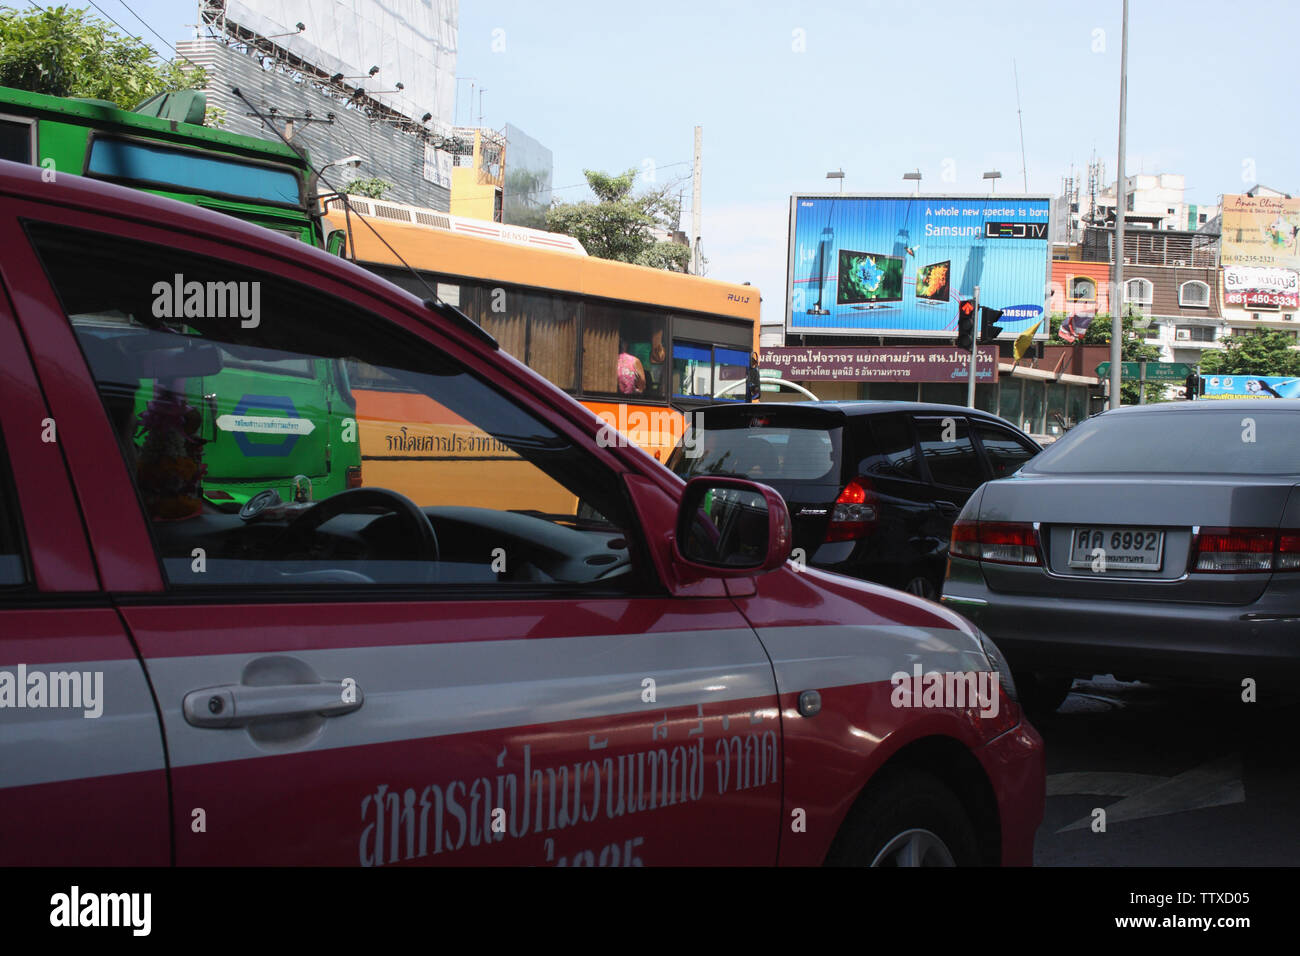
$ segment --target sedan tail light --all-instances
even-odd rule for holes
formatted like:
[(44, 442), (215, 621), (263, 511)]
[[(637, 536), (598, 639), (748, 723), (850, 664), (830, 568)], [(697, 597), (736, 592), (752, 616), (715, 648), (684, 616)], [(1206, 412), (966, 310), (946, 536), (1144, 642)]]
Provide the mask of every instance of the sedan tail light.
[(1300, 570), (1300, 530), (1288, 529), (1203, 527), (1193, 536), (1190, 566), (1194, 571), (1214, 573), (1244, 573)]
[(960, 519), (952, 526), (950, 554), (978, 561), (1002, 564), (1033, 566), (1040, 565), (1037, 532), (1031, 523), (1001, 522), (986, 522)]
[(858, 477), (850, 481), (841, 492), (833, 506), (825, 538), (826, 542), (850, 540), (866, 537), (875, 530), (879, 512), (878, 498), (869, 479)]

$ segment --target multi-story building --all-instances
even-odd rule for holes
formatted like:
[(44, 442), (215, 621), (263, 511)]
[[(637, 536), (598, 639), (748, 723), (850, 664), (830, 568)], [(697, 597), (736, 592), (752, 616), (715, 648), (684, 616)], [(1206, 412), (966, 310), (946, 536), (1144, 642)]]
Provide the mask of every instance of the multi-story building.
[[(1171, 173), (1151, 174), (1140, 173), (1126, 177), (1125, 219), (1127, 229), (1147, 229), (1165, 231), (1195, 231), (1209, 224), (1219, 213), (1219, 206), (1191, 203), (1185, 199), (1185, 176)], [(1097, 183), (1102, 168), (1098, 162), (1091, 170), (1089, 187), (1081, 186), (1074, 177), (1067, 177), (1062, 196), (1055, 201), (1054, 212), (1056, 227), (1055, 240), (1059, 243), (1074, 243), (1090, 225), (1109, 225), (1115, 222), (1117, 205), (1117, 184), (1113, 182), (1102, 188)]]
[[(1223, 319), (1218, 271), (1218, 236), (1207, 231), (1167, 230), (1126, 230), (1124, 241), (1124, 285), (1122, 303), (1124, 315), (1135, 315), (1135, 324), (1146, 332), (1146, 343), (1161, 348), (1160, 361), (1199, 364), (1201, 350), (1214, 346), (1228, 331)], [(1052, 312), (1066, 313), (1113, 314), (1110, 292), (1115, 254), (1114, 227), (1091, 226), (1084, 231), (1083, 240), (1077, 247), (1058, 249), (1053, 265)]]
[[(176, 45), (184, 60), (204, 68), (208, 75), (207, 98), (222, 129), (272, 139), (283, 135), (306, 147), (318, 168), (355, 155), (360, 164), (334, 165), (324, 176), (334, 187), (354, 177), (379, 178), (392, 184), (385, 198), (447, 212), (457, 155), (472, 153), (472, 142), (456, 139), (451, 126), (457, 42), (458, 0), (336, 0), (305, 0), (298, 24), (280, 22), (290, 18), (277, 0), (201, 0), (201, 37)], [(346, 23), (366, 27), (348, 30)], [(337, 5), (348, 7), (344, 17)]]

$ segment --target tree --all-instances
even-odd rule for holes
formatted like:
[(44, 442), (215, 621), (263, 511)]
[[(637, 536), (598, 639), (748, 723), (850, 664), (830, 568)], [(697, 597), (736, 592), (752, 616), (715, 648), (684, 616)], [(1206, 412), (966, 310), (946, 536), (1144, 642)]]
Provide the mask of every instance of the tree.
[(345, 194), (356, 195), (374, 199), (382, 199), (386, 191), (392, 188), (394, 184), (379, 177), (369, 177), (365, 178), (355, 178), (342, 185), (341, 189)]
[(101, 99), (128, 110), (157, 93), (203, 88), (208, 80), (202, 68), (184, 69), (174, 62), (161, 61), (148, 45), (119, 33), (107, 23), (80, 10), (61, 6), (39, 10), (16, 10), (6, 7), (0, 8), (0, 85), (49, 95)]
[(671, 183), (636, 195), (631, 194), (637, 170), (630, 169), (620, 174), (613, 175), (591, 170), (583, 171), (597, 202), (556, 203), (547, 211), (546, 226), (549, 230), (569, 235), (579, 240), (591, 256), (684, 272), (690, 258), (689, 248), (679, 243), (655, 239), (653, 227), (675, 230), (680, 217), (680, 202), (673, 193), (676, 185)]
[(1201, 374), (1235, 375), (1242, 374), (1300, 376), (1300, 351), (1295, 350), (1295, 338), (1280, 330), (1259, 330), (1251, 334), (1229, 336), (1222, 340), (1222, 347), (1203, 351), (1200, 364)]

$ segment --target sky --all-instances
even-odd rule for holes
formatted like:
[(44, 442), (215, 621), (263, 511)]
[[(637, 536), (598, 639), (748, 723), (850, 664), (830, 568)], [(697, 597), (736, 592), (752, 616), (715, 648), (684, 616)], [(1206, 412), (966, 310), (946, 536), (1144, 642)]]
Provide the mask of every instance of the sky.
[[(1113, 180), (1118, 148), (1121, 0), (860, 0), (832, 2), (757, 0), (658, 0), (653, 4), (579, 0), (461, 0), (459, 11), (457, 122), (476, 125), (481, 101), (484, 126), (512, 123), (553, 151), (556, 199), (589, 199), (582, 170), (638, 170), (640, 185), (657, 185), (689, 174), (695, 124), (703, 126), (702, 243), (709, 276), (759, 287), (765, 323), (782, 321), (790, 194), (838, 189), (824, 173), (843, 168), (845, 192), (910, 192), (901, 174), (919, 168), (922, 193), (986, 193), (983, 171), (1000, 170), (997, 191), (1056, 194), (1072, 167), (1079, 178), (1095, 150)], [(1203, 0), (1132, 0), (1130, 6), (1126, 171), (1183, 173), (1189, 202), (1214, 204), (1222, 193), (1242, 192), (1257, 182), (1300, 195), (1300, 132), (1294, 99), (1299, 6), (1288, 0), (1228, 4)], [(170, 54), (130, 11), (172, 42), (192, 36), (196, 4), (181, 0), (95, 0), (102, 11)], [(1017, 72), (1024, 133), (1023, 164), (1017, 111)]]

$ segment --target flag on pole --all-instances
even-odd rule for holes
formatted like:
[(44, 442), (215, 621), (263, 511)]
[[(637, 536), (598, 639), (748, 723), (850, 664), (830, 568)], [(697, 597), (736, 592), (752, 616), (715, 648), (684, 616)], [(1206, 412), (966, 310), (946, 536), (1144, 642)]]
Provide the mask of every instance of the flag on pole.
[(1014, 360), (1018, 363), (1021, 358), (1027, 353), (1032, 344), (1033, 336), (1041, 325), (1041, 320), (1034, 326), (1018, 336), (1015, 341), (1014, 346)]
[(1057, 335), (1061, 340), (1070, 343), (1082, 340), (1094, 317), (1094, 313), (1074, 313), (1067, 317), (1058, 330)]

